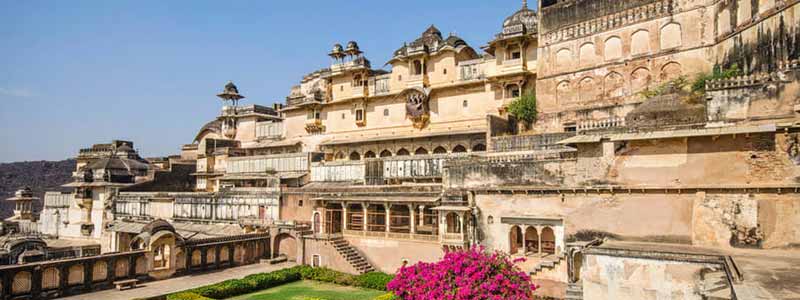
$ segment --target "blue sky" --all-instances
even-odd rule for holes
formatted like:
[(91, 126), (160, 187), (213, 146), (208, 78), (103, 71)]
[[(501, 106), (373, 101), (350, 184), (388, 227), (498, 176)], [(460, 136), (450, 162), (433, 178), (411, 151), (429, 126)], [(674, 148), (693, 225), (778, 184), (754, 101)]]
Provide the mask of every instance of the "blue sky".
[(520, 8), (522, 0), (482, 1), (475, 0), (335, 1), (22, 1), (0, 0), (0, 141), (0, 162), (31, 160), (57, 160), (75, 156), (79, 148), (116, 139), (132, 140), (144, 156), (159, 156), (179, 153), (180, 145), (190, 143), (199, 127), (217, 115), (221, 105), (215, 95), (228, 80), (233, 80), (248, 98), (242, 103), (268, 105), (283, 99), (304, 74), (329, 65), (327, 54), (333, 44), (356, 40), (376, 68), (382, 66), (403, 42), (413, 40), (432, 23), (446, 35), (453, 31), (477, 49), (501, 29), (502, 20)]

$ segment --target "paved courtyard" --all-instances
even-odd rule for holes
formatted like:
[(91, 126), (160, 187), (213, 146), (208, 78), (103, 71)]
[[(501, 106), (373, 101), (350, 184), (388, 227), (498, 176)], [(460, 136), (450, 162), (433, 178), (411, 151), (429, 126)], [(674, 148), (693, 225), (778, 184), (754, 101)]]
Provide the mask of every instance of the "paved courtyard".
[(73, 300), (109, 300), (141, 298), (151, 297), (170, 293), (215, 283), (230, 279), (240, 278), (251, 274), (269, 272), (280, 269), (291, 267), (295, 265), (294, 263), (283, 263), (274, 265), (266, 264), (254, 264), (194, 275), (178, 277), (165, 280), (148, 282), (142, 284), (137, 288), (120, 291), (113, 289), (105, 290), (92, 293), (76, 295), (58, 299)]

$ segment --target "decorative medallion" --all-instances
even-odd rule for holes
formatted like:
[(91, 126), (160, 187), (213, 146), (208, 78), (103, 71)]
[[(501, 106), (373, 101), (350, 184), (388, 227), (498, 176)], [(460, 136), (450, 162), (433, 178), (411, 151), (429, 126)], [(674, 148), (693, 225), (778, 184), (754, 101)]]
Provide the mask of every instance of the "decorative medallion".
[(404, 93), (406, 96), (406, 115), (413, 123), (414, 128), (420, 129), (424, 128), (428, 125), (430, 117), (429, 106), (429, 90), (425, 89), (409, 89)]

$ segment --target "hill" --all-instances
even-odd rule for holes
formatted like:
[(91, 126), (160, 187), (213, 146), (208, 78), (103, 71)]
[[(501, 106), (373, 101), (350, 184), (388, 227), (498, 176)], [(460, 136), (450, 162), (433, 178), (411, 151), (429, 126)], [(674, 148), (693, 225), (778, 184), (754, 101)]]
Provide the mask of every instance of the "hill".
[[(42, 199), (45, 191), (68, 191), (69, 189), (60, 186), (71, 181), (72, 172), (76, 169), (76, 161), (73, 159), (58, 161), (33, 161), (6, 163), (0, 163), (0, 218), (5, 218), (12, 215), (13, 206), (4, 199), (11, 197), (15, 191), (25, 186), (29, 186), (33, 190), (36, 197)], [(42, 205), (41, 202), (34, 204), (34, 210), (39, 211)]]

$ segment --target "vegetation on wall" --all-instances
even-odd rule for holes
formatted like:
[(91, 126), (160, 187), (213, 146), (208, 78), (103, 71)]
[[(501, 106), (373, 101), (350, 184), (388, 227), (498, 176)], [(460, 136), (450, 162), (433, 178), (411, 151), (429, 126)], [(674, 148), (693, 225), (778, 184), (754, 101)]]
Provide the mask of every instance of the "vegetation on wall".
[(529, 124), (533, 124), (537, 119), (538, 115), (537, 106), (537, 102), (535, 94), (533, 91), (525, 91), (521, 96), (510, 103), (507, 109), (509, 113), (519, 120), (521, 120)]
[[(312, 280), (350, 286), (386, 291), (386, 286), (394, 276), (379, 272), (373, 272), (360, 275), (353, 275), (324, 268), (315, 268), (308, 266), (298, 266), (267, 273), (253, 274), (240, 279), (227, 280), (219, 283), (192, 289), (167, 295), (166, 300), (207, 300), (224, 299), (271, 288), (300, 280)], [(389, 294), (388, 298), (394, 297)]]
[(742, 73), (736, 64), (728, 68), (723, 68), (717, 65), (711, 73), (701, 73), (697, 75), (690, 81), (688, 76), (683, 75), (671, 80), (662, 83), (654, 87), (649, 87), (638, 93), (646, 99), (668, 94), (676, 93), (685, 95), (690, 102), (699, 102), (705, 92), (706, 82), (714, 80), (726, 79), (742, 75)]

